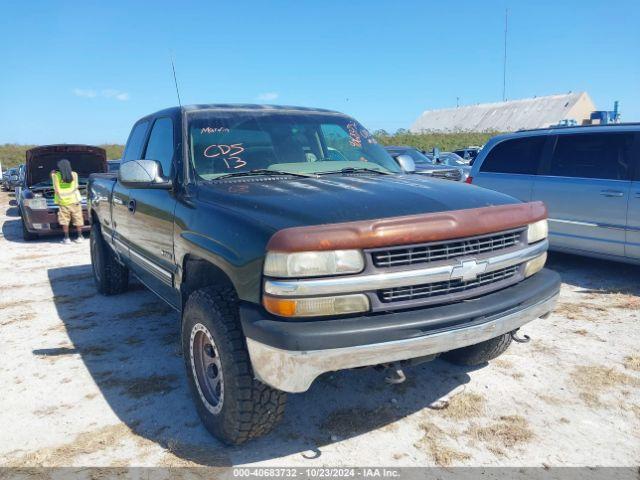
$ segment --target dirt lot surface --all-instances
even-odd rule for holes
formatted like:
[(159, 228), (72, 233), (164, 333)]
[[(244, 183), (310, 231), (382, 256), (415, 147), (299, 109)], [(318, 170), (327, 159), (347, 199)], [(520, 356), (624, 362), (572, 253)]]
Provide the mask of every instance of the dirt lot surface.
[(56, 238), (23, 243), (17, 209), (6, 192), (0, 195), (2, 229), (0, 272), (0, 466), (172, 466), (257, 464), (279, 466), (323, 466), (507, 465), (512, 466), (608, 465), (631, 466), (640, 463), (640, 268), (568, 256), (552, 255), (548, 265), (561, 273), (564, 281), (559, 307), (549, 319), (535, 321), (522, 330), (533, 338), (529, 344), (513, 344), (504, 356), (477, 369), (454, 367), (440, 360), (407, 370), (408, 381), (392, 388), (383, 382), (384, 374), (369, 368), (322, 376), (306, 394), (290, 395), (285, 421), (269, 436), (236, 448), (225, 447), (208, 435), (198, 420), (188, 391), (178, 339), (178, 316), (142, 286), (134, 284), (128, 294), (107, 298), (97, 294), (92, 281), (88, 242), (62, 246)]

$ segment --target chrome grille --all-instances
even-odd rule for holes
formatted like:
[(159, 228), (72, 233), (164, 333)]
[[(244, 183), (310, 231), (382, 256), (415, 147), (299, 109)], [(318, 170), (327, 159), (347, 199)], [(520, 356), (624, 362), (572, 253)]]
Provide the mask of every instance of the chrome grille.
[(450, 170), (436, 170), (431, 173), (431, 177), (439, 178), (456, 181), (460, 181), (462, 176), (461, 170), (457, 169)]
[(517, 273), (519, 266), (515, 265), (491, 272), (479, 275), (476, 279), (471, 281), (453, 280), (420, 285), (393, 288), (389, 289), (379, 290), (378, 295), (380, 301), (387, 303), (392, 302), (416, 300), (452, 294), (472, 289), (511, 278)]
[(520, 240), (523, 229), (478, 237), (406, 247), (401, 247), (372, 251), (373, 264), (379, 268), (384, 268), (402, 266), (439, 261), (469, 255), (473, 255), (505, 249), (516, 245)]

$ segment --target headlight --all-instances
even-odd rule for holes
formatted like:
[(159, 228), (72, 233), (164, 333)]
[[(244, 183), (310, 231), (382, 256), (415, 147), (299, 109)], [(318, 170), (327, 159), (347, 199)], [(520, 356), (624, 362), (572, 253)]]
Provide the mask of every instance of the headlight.
[(266, 295), (263, 298), (263, 303), (266, 310), (275, 315), (286, 317), (307, 317), (331, 315), (338, 315), (369, 311), (369, 300), (367, 296), (363, 294), (353, 294), (338, 296), (294, 299), (274, 297)]
[(545, 239), (548, 235), (548, 224), (546, 219), (544, 219), (528, 225), (527, 240), (529, 244)]
[(268, 252), (265, 259), (264, 274), (268, 276), (297, 278), (301, 277), (322, 276), (355, 273), (361, 272), (364, 268), (364, 258), (362, 252), (358, 250), (338, 250), (334, 251), (317, 251), (288, 253)]
[(547, 251), (539, 256), (527, 262), (525, 266), (525, 270), (524, 274), (525, 278), (529, 277), (538, 272), (543, 268), (546, 262), (547, 258)]
[(36, 210), (44, 210), (48, 209), (46, 198), (42, 197), (35, 197), (37, 198), (27, 199), (25, 201), (25, 206), (31, 209)]

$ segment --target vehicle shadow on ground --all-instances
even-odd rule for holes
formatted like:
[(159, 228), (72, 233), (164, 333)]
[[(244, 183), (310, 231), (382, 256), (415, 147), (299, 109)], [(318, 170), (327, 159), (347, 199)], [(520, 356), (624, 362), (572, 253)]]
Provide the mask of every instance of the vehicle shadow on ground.
[[(21, 218), (16, 220), (7, 220), (2, 225), (2, 236), (8, 241), (19, 243), (58, 243), (62, 240), (62, 235), (54, 235), (42, 236), (32, 240), (26, 241), (23, 239), (22, 230), (22, 222)], [(9, 213), (7, 210), (7, 215), (10, 216)], [(18, 212), (15, 216), (19, 216)]]
[(5, 215), (9, 217), (20, 217), (20, 212), (17, 206), (12, 206), (14, 207), (10, 207), (6, 210)]
[(556, 252), (550, 252), (546, 266), (560, 274), (564, 283), (582, 288), (581, 293), (615, 294), (620, 293), (640, 296), (640, 283), (635, 281), (640, 273), (640, 266)]
[(160, 445), (182, 461), (205, 465), (231, 465), (262, 461), (294, 454), (309, 458), (321, 457), (323, 447), (333, 442), (379, 429), (392, 431), (394, 422), (428, 407), (431, 403), (470, 381), (470, 368), (456, 367), (439, 360), (405, 369), (407, 380), (404, 384), (390, 386), (384, 382), (385, 373), (371, 369), (362, 369), (340, 372), (323, 376), (304, 394), (290, 395), (284, 420), (270, 435), (238, 447), (226, 447), (209, 435), (199, 421), (187, 385), (179, 339), (179, 315), (139, 284), (135, 282), (127, 293), (114, 297), (105, 297), (96, 293), (91, 276), (91, 265), (50, 269), (48, 273), (57, 312), (72, 343), (70, 347), (50, 346), (33, 352), (42, 356), (80, 355), (104, 398), (115, 413), (134, 433)]

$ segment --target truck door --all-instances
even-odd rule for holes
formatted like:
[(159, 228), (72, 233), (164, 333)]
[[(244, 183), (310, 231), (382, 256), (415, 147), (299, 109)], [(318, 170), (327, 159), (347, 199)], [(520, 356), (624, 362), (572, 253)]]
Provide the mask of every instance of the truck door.
[[(132, 269), (144, 284), (175, 306), (179, 306), (179, 294), (173, 287), (175, 269), (173, 238), (174, 212), (177, 203), (173, 190), (145, 188), (129, 189), (128, 227), (130, 263)], [(173, 167), (176, 141), (174, 137), (174, 126), (171, 117), (161, 117), (154, 120), (144, 153), (141, 158), (161, 162), (164, 177), (172, 178), (175, 172)]]
[[(112, 222), (114, 247), (125, 261), (129, 263), (129, 247), (131, 239), (130, 226), (129, 195), (130, 190), (117, 181), (112, 194)], [(143, 121), (134, 125), (124, 150), (122, 160), (122, 164), (128, 161), (140, 159), (141, 155), (149, 129), (149, 121)]]
[(625, 250), (626, 256), (635, 260), (640, 261), (640, 134), (636, 134), (636, 143), (633, 155), (634, 171), (633, 181), (631, 183), (627, 217), (626, 240)]
[(630, 169), (629, 165), (633, 143), (633, 134), (626, 133), (596, 132), (592, 133), (564, 134), (555, 136), (555, 143), (543, 174), (537, 177), (534, 184), (533, 199), (544, 201), (548, 209), (551, 247), (580, 253), (581, 251), (620, 257), (624, 257), (626, 219), (630, 188)]

